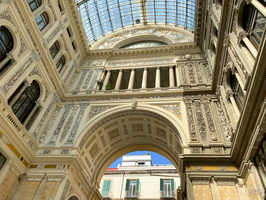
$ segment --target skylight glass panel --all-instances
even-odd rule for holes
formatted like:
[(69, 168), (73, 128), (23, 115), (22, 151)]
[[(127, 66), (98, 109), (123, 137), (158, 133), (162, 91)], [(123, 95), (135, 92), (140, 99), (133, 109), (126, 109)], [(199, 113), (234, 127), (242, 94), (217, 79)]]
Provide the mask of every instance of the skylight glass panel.
[(84, 28), (87, 37), (88, 43), (92, 43), (107, 33), (115, 31), (115, 30), (139, 24), (146, 25), (158, 24), (169, 25), (174, 25), (188, 30), (194, 32), (196, 0), (76, 0), (76, 2)]

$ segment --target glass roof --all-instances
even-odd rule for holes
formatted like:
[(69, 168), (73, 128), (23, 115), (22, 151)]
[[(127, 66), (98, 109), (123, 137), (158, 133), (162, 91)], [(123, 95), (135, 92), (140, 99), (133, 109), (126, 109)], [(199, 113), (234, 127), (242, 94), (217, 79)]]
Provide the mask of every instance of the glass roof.
[(95, 41), (100, 37), (105, 35), (107, 33), (119, 29), (140, 24), (145, 25), (157, 24), (160, 25), (174, 25), (183, 28), (192, 32), (194, 31), (194, 24), (196, 0), (76, 0), (78, 8), (86, 34), (87, 38), (89, 44)]

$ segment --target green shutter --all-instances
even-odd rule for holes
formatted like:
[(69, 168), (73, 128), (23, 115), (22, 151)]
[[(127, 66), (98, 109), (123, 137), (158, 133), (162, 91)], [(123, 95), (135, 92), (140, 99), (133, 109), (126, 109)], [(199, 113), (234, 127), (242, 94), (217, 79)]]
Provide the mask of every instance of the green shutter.
[(110, 188), (111, 180), (104, 180), (104, 182), (102, 192), (102, 196), (104, 197), (108, 197), (109, 192)]
[(139, 179), (137, 179), (136, 182), (136, 190), (138, 193), (139, 189)]
[(131, 180), (127, 179), (126, 184), (126, 191), (130, 190), (129, 189), (130, 181)]
[(160, 191), (163, 191), (164, 186), (163, 188), (164, 184), (164, 180), (162, 179), (160, 179)]
[(171, 179), (171, 191), (174, 192), (174, 179)]

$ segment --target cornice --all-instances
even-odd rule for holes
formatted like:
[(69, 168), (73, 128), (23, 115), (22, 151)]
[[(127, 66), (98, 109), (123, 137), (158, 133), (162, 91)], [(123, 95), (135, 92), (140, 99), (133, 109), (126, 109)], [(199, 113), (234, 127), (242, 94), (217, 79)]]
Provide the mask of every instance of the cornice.
[(134, 57), (154, 56), (165, 55), (167, 52), (168, 56), (170, 54), (174, 55), (188, 53), (202, 53), (200, 48), (198, 47), (196, 43), (190, 42), (186, 42), (188, 43), (178, 43), (154, 47), (131, 49), (110, 49), (92, 50), (88, 52), (87, 52), (86, 56), (89, 57), (93, 57), (94, 59), (99, 58), (104, 58), (113, 57), (111, 58), (118, 57), (129, 57), (127, 56)]

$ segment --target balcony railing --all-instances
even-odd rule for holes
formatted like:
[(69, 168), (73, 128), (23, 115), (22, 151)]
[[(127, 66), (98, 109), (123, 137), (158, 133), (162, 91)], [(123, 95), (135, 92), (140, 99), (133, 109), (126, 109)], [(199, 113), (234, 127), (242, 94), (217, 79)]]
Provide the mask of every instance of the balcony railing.
[(136, 199), (137, 200), (139, 196), (139, 192), (135, 191), (126, 191), (125, 195), (125, 199), (129, 199), (133, 200)]
[(161, 191), (160, 194), (161, 199), (175, 199), (175, 193), (171, 191)]

